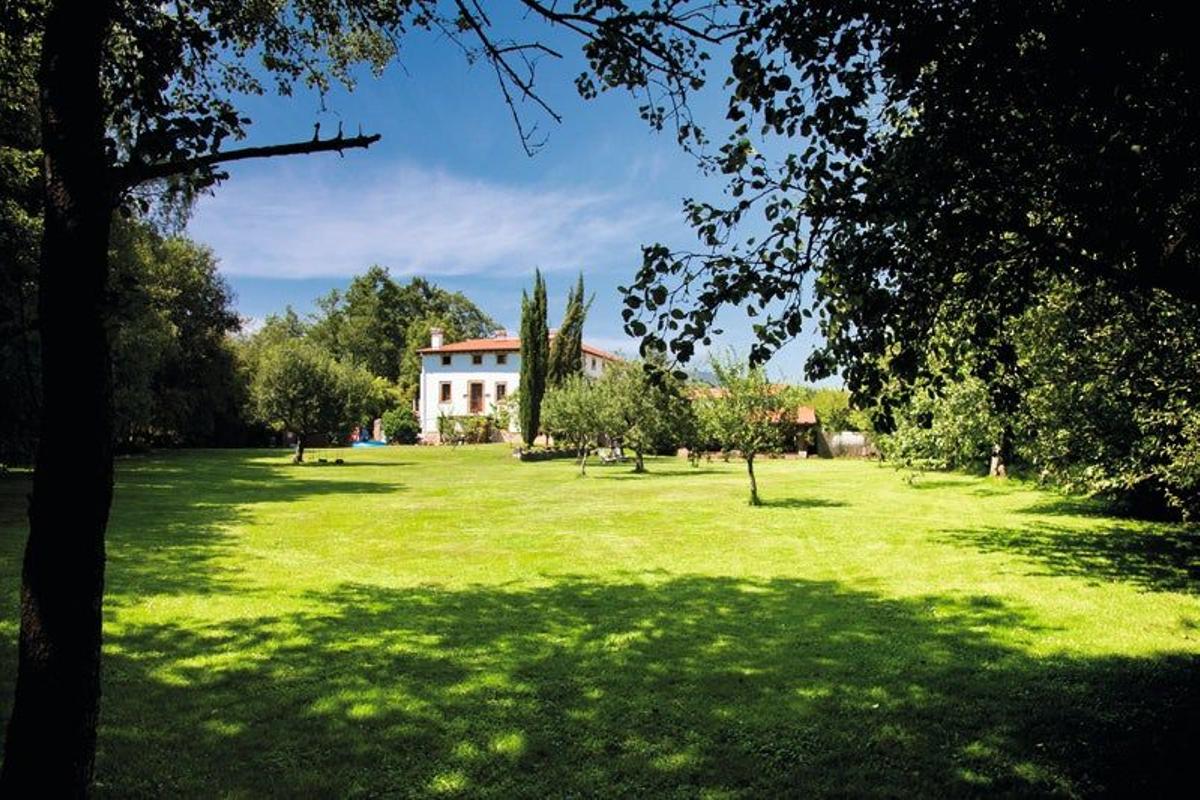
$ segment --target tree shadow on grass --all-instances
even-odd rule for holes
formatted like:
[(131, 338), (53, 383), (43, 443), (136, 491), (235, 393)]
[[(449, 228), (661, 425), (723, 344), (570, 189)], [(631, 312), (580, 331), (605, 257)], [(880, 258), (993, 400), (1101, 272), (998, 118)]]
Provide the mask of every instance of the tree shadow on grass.
[(1089, 577), (1099, 580), (1130, 583), (1151, 591), (1200, 593), (1200, 531), (1171, 525), (1149, 527), (1101, 526), (1084, 530), (1048, 524), (1018, 528), (986, 527), (947, 531), (943, 537), (956, 544), (967, 544), (983, 552), (1017, 554), (1036, 560), (1049, 574)]
[[(151, 594), (205, 593), (230, 590), (235, 584), (238, 572), (223, 564), (221, 558), (233, 548), (230, 530), (253, 513), (256, 504), (285, 503), (321, 494), (357, 495), (403, 491), (401, 483), (377, 480), (361, 481), (339, 476), (335, 471), (316, 471), (254, 459), (263, 453), (230, 450), (222, 451), (173, 452), (119, 459), (107, 538), (106, 604), (118, 605), (126, 598), (142, 599)], [(29, 476), (19, 483), (7, 480), (2, 488), (0, 523), (4, 552), (18, 560), (28, 531), (24, 499), (30, 490)], [(20, 579), (14, 569), (12, 580)]]
[(139, 601), (148, 594), (199, 593), (230, 590), (238, 573), (220, 561), (234, 545), (230, 530), (254, 513), (256, 504), (287, 503), (318, 495), (355, 495), (388, 493), (403, 490), (401, 483), (378, 480), (361, 481), (329, 471), (254, 460), (254, 453), (227, 451), (207, 454), (190, 454), (185, 461), (175, 454), (129, 462), (118, 471), (113, 515), (108, 532), (109, 563), (106, 601), (118, 605), (126, 595)]
[(848, 507), (847, 503), (839, 501), (820, 498), (804, 497), (796, 497), (792, 498), (763, 499), (760, 507), (771, 508), (804, 509)]
[[(345, 468), (368, 467), (380, 468), (413, 466), (415, 462), (393, 461), (380, 461), (346, 460), (344, 455), (319, 456), (325, 458), (324, 462), (319, 461), (317, 457), (310, 457), (306, 455), (306, 459), (304, 463), (298, 465), (287, 462), (276, 465), (267, 465), (259, 464), (259, 466), (269, 466), (273, 468), (283, 468), (300, 470), (322, 468), (340, 469)], [(343, 458), (342, 464), (335, 461), (339, 458)]]
[(938, 491), (946, 489), (961, 489), (973, 483), (975, 479), (965, 475), (956, 478), (929, 478), (922, 476), (918, 476), (909, 481), (909, 487), (915, 490), (927, 491)]
[(717, 474), (721, 471), (708, 468), (662, 468), (650, 462), (642, 473), (634, 472), (632, 464), (608, 464), (599, 468), (605, 471), (596, 473), (597, 477), (613, 480), (646, 480), (658, 478), (664, 478), (697, 477)]
[(1148, 794), (1165, 791), (1190, 772), (1200, 707), (1196, 657), (1039, 659), (996, 642), (994, 631), (1033, 625), (1020, 611), (993, 599), (928, 597), (900, 600), (817, 581), (627, 576), (615, 583), (561, 575), (541, 588), (393, 589), (353, 584), (308, 596), (309, 613), (241, 620), (196, 630), (168, 624), (132, 628), (109, 640), (98, 772), (101, 793), (116, 796), (463, 796), (484, 797), (603, 796), (902, 796)]

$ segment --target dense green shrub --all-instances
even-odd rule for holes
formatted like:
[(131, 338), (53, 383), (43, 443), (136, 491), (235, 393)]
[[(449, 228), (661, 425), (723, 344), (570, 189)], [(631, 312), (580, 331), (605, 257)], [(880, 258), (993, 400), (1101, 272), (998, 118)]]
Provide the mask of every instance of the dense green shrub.
[(438, 430), (442, 443), (456, 443), (477, 444), (486, 443), (492, 441), (496, 425), (494, 418), (487, 415), (464, 415), (458, 416), (442, 414), (438, 420)]
[(918, 471), (937, 469), (960, 469), (983, 473), (987, 470), (993, 444), (1001, 440), (1003, 421), (991, 411), (985, 387), (977, 378), (966, 378), (945, 386), (940, 394), (924, 389), (916, 391), (905, 408), (895, 417), (895, 428), (891, 433), (878, 437), (878, 445), (885, 458), (898, 466)]
[(417, 442), (420, 434), (420, 424), (416, 414), (411, 408), (399, 407), (384, 412), (381, 418), (384, 435), (387, 441), (402, 444), (413, 444)]

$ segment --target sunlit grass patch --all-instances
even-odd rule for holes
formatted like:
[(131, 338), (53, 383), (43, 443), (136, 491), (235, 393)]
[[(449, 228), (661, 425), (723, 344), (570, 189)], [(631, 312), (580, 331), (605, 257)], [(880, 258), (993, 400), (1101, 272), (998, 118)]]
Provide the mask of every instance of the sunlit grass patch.
[[(764, 508), (748, 508), (743, 465), (653, 459), (645, 476), (621, 466), (598, 467), (585, 479), (565, 462), (517, 463), (503, 447), (391, 448), (344, 454), (346, 465), (292, 468), (283, 452), (181, 452), (121, 460), (111, 528), (98, 794), (110, 796), (676, 796), (685, 797), (1155, 794), (1185, 768), (1200, 711), (1200, 551), (1194, 531), (1107, 517), (1016, 482), (997, 484), (964, 476), (929, 476), (913, 486), (885, 466), (849, 461), (766, 461), (759, 469)], [(13, 680), (24, 478), (0, 480), (0, 692), (0, 712), (6, 712)]]

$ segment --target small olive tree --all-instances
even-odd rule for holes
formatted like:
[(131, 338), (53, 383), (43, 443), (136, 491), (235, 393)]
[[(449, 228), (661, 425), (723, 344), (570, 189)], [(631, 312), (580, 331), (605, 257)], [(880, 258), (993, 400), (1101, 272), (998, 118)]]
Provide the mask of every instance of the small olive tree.
[(750, 482), (750, 505), (760, 505), (754, 466), (756, 455), (780, 451), (784, 444), (783, 427), (780, 422), (784, 415), (794, 410), (796, 404), (794, 394), (789, 388), (770, 383), (763, 369), (750, 367), (732, 356), (712, 359), (712, 367), (718, 379), (720, 390), (702, 394), (694, 403), (703, 435), (719, 443), (724, 451), (738, 450), (745, 461)]
[(582, 375), (570, 375), (558, 386), (547, 391), (542, 402), (542, 426), (558, 439), (570, 443), (579, 457), (580, 475), (585, 475), (587, 458), (592, 448), (598, 445), (606, 430), (612, 427), (605, 418), (606, 409), (602, 393), (592, 380)]
[(645, 472), (644, 454), (666, 446), (675, 446), (691, 440), (690, 431), (695, 425), (692, 407), (679, 380), (666, 370), (651, 370), (650, 366), (640, 361), (610, 363), (597, 385), (603, 407), (602, 418), (607, 427), (605, 434), (632, 449), (635, 455), (635, 472)]

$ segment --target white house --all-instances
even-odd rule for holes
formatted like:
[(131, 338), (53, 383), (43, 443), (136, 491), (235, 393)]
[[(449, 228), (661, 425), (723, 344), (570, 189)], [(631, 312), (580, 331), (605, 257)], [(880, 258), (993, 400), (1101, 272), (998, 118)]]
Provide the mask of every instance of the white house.
[[(507, 331), (498, 331), (490, 338), (468, 340), (446, 344), (441, 329), (432, 329), (430, 346), (418, 351), (422, 360), (422, 369), (417, 401), (422, 434), (427, 441), (437, 439), (439, 416), (487, 415), (493, 412), (497, 403), (518, 390), (520, 370), (520, 339), (508, 336)], [(585, 343), (582, 347), (584, 373), (598, 378), (607, 363), (618, 360), (616, 356)]]

